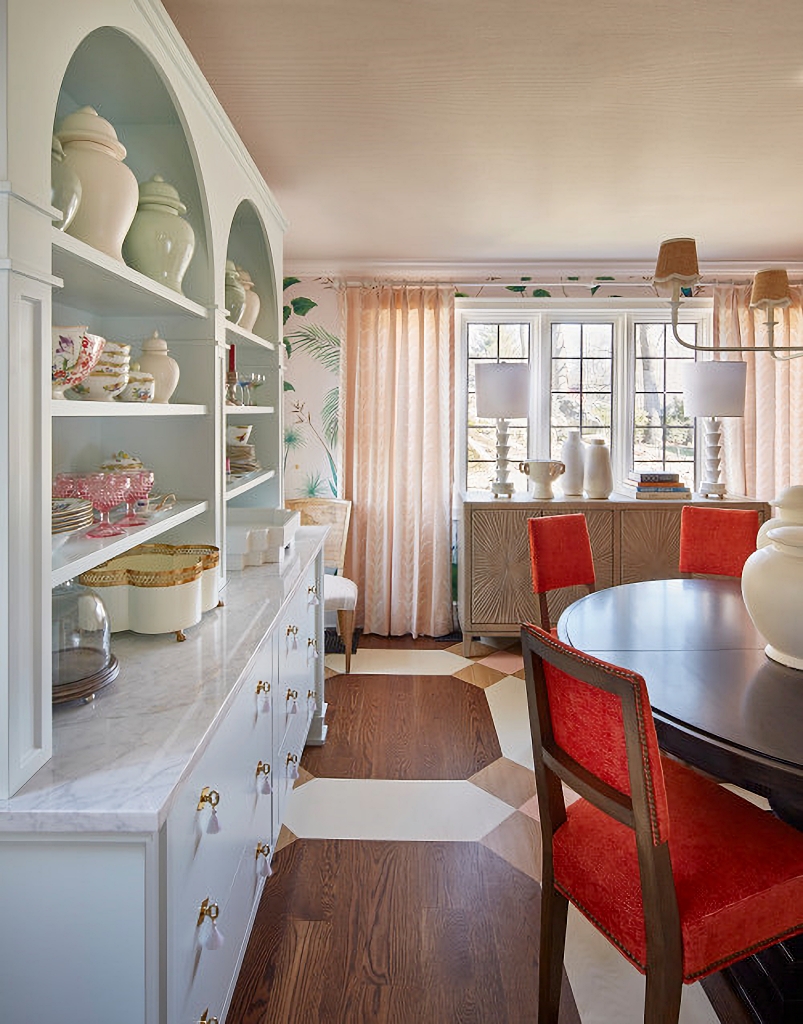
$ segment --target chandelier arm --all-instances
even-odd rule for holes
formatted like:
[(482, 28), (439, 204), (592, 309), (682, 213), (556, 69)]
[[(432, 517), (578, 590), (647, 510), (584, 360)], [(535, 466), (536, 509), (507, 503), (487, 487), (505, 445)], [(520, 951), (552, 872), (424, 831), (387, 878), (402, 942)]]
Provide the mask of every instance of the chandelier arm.
[[(778, 362), (803, 357), (803, 345), (797, 346), (779, 346), (774, 344), (774, 321), (768, 318), (767, 324), (769, 341), (769, 345), (741, 346), (724, 346), (717, 348), (711, 345), (700, 345), (683, 340), (678, 333), (678, 312), (680, 304), (680, 299), (673, 296), (670, 302), (672, 313), (672, 328), (675, 341), (683, 347), (692, 351), (717, 353), (728, 352), (769, 352)], [(796, 353), (792, 355), (783, 355), (779, 353)]]

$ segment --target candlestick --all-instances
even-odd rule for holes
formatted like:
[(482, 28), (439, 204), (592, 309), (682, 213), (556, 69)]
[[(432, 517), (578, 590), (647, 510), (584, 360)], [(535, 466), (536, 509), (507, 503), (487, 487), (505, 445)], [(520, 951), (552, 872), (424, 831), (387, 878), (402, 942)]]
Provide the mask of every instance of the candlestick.
[(236, 371), (235, 352), (235, 345), (232, 343), (229, 348), (229, 372), (233, 373)]

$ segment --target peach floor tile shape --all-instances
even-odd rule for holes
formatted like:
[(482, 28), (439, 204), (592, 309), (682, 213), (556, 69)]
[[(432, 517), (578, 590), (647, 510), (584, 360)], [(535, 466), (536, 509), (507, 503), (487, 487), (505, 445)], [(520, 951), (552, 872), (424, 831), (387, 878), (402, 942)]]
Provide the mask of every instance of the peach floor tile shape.
[(494, 829), (481, 839), (480, 843), (496, 853), (513, 866), (538, 882), (541, 878), (541, 838), (540, 825), (527, 816), (518, 812), (514, 812)]
[(282, 824), (274, 853), (274, 854), (279, 852), (282, 849), (297, 840), (297, 836), (284, 825)]
[(307, 783), (315, 778), (312, 774), (303, 767), (299, 767), (298, 772), (299, 772), (298, 777), (294, 782), (294, 789), (299, 787)]
[(523, 669), (523, 659), (521, 654), (514, 651), (500, 651), (482, 659), (478, 664), (495, 669), (505, 675), (513, 675)]
[(504, 677), (504, 674), (495, 669), (484, 664), (479, 664), (475, 663), (464, 668), (457, 672), (453, 673), (453, 677), (465, 682), (484, 689), (494, 684)]
[(530, 803), (535, 793), (535, 781), (533, 771), (506, 758), (502, 757), (471, 777), (468, 781), (490, 793), (511, 806), (518, 809)]

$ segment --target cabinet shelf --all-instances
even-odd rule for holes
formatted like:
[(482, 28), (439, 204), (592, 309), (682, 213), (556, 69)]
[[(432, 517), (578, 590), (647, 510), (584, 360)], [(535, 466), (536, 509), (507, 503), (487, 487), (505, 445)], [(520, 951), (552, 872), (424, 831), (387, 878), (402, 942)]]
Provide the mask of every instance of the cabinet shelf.
[(275, 414), (275, 406), (235, 406), (225, 405), (224, 410), (225, 416), (242, 416), (246, 418), (252, 415), (256, 415)]
[(205, 512), (208, 507), (207, 501), (180, 501), (171, 509), (163, 513), (158, 513), (143, 526), (128, 529), (124, 535), (101, 539), (92, 539), (85, 536), (70, 537), (52, 556), (52, 587), (61, 584), (140, 544), (151, 540), (163, 533)]
[(169, 316), (184, 315), (201, 320), (208, 319), (209, 313), (206, 307), (164, 286), (90, 246), (82, 241), (54, 228), (52, 246), (52, 273), (63, 281), (63, 287), (53, 295), (55, 301), (79, 309), (91, 309), (96, 316)]
[(229, 341), (234, 340), (245, 340), (271, 351), (275, 351), (276, 347), (275, 343), (252, 333), (228, 321), (226, 325), (227, 338)]
[(265, 482), (273, 478), (277, 472), (272, 468), (271, 470), (259, 471), (248, 475), (230, 483), (227, 481), (225, 497), (226, 501), (245, 493)]
[(209, 410), (207, 406), (202, 404), (126, 403), (61, 400), (52, 401), (51, 411), (52, 417), (142, 417), (146, 418), (168, 416), (203, 416), (208, 414)]

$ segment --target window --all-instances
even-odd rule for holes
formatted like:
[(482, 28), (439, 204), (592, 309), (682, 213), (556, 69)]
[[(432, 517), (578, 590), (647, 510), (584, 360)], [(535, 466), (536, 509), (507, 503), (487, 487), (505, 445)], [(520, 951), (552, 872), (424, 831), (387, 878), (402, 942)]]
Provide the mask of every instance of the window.
[[(461, 489), (488, 490), (495, 473), (495, 421), (478, 419), (474, 397), (474, 369), (479, 361), (528, 361), (531, 371), (531, 415), (529, 421), (513, 420), (510, 424), (512, 478), (517, 491), (527, 491), (526, 477), (518, 471), (518, 463), (526, 458), (558, 458), (568, 430), (580, 430), (584, 436), (604, 436), (611, 449), (615, 480), (620, 483), (632, 469), (677, 471), (682, 481), (693, 487), (696, 462), (694, 423), (683, 412), (681, 377), (683, 363), (695, 360), (695, 352), (679, 345), (673, 336), (667, 303), (658, 299), (604, 300), (535, 300), (526, 303), (519, 299), (498, 301), (462, 300), (457, 301), (458, 333), (462, 347), (458, 367), (458, 409), (456, 478)], [(707, 300), (685, 300), (679, 332), (684, 341), (710, 345), (711, 302)]]

